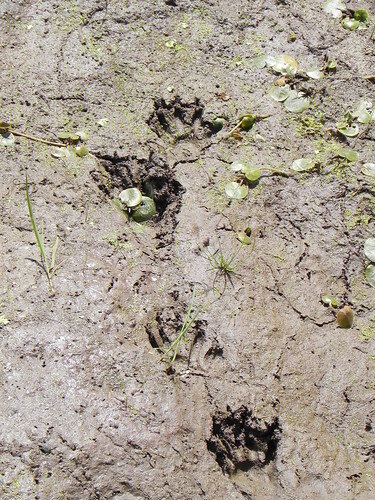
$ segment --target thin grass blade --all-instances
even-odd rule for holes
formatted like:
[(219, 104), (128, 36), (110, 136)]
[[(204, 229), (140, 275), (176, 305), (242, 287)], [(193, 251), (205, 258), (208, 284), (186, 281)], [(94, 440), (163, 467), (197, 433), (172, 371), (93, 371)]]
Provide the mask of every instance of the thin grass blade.
[(42, 240), (36, 225), (33, 212), (31, 201), (29, 193), (27, 176), (26, 174), (26, 179), (25, 183), (26, 187), (26, 197), (29, 214), (34, 234), (43, 260), (45, 265), (47, 265), (45, 253), (44, 248), (43, 240)]
[(53, 244), (51, 259), (50, 267), (50, 271), (51, 271), (55, 268), (56, 256), (59, 242), (59, 238), (60, 237), (56, 236), (56, 240), (54, 246)]

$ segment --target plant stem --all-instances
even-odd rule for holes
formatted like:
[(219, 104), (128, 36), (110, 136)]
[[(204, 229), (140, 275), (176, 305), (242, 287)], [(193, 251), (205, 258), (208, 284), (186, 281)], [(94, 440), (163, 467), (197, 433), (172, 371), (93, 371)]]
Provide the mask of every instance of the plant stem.
[(237, 125), (229, 132), (227, 136), (229, 137), (230, 136), (241, 126), (242, 120), (242, 118)]
[(10, 128), (7, 131), (13, 134), (13, 135), (23, 137), (33, 141), (38, 142), (49, 145), (59, 147), (67, 147), (67, 144), (63, 143), (60, 142), (60, 143), (52, 141), (47, 140), (33, 136), (17, 131), (14, 130)]

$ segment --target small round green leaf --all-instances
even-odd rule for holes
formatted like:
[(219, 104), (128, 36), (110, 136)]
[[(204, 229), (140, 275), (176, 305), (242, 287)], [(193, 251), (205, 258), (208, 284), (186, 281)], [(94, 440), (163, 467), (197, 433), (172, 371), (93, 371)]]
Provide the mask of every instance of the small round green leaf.
[(3, 121), (0, 121), (0, 133), (2, 133), (7, 131), (11, 128), (11, 124), (7, 122)]
[(338, 311), (336, 318), (338, 326), (341, 328), (348, 329), (352, 327), (353, 323), (354, 315), (353, 311), (350, 306), (344, 306), (344, 308)]
[(364, 253), (367, 258), (372, 262), (375, 262), (375, 238), (369, 238), (365, 241), (364, 246)]
[(15, 137), (11, 132), (7, 131), (2, 131), (4, 132), (0, 132), (0, 145), (7, 147), (8, 147), (13, 145), (15, 141)]
[(356, 117), (358, 122), (365, 124), (369, 123), (372, 119), (372, 103), (369, 101), (363, 101), (359, 103), (357, 110), (353, 113), (353, 117)]
[(253, 126), (256, 120), (254, 116), (250, 114), (243, 117), (242, 117), (240, 125), (241, 129), (246, 131), (250, 130)]
[(81, 147), (77, 147), (75, 151), (77, 156), (81, 157), (81, 158), (88, 155), (89, 153), (88, 149), (83, 145), (79, 146)]
[(352, 31), (358, 29), (360, 23), (361, 22), (357, 20), (352, 18), (347, 17), (343, 19), (341, 23), (344, 28)]
[(119, 194), (119, 198), (127, 207), (131, 208), (135, 207), (141, 203), (142, 199), (142, 195), (140, 190), (136, 188), (129, 188), (125, 190), (124, 190)]
[(155, 203), (153, 199), (145, 196), (143, 196), (140, 204), (133, 209), (132, 213), (132, 217), (134, 221), (139, 223), (144, 222), (152, 218), (156, 213), (156, 208)]
[(361, 170), (363, 174), (373, 177), (375, 177), (375, 163), (365, 163), (362, 168)]
[(344, 158), (351, 162), (357, 161), (359, 158), (359, 156), (357, 152), (349, 148), (345, 148), (339, 147), (337, 151), (338, 155), (342, 158)]
[(260, 55), (252, 60), (253, 65), (257, 68), (260, 69), (264, 68), (266, 66), (267, 56), (263, 55)]
[(293, 77), (296, 73), (298, 68), (298, 64), (294, 58), (287, 55), (279, 55), (274, 58), (273, 64), (269, 64), (275, 71), (289, 77)]
[(58, 138), (62, 141), (67, 142), (73, 144), (78, 142), (80, 138), (76, 133), (68, 132), (61, 132), (58, 134)]
[(301, 158), (296, 160), (292, 163), (291, 168), (295, 171), (299, 172), (303, 172), (308, 171), (315, 167), (315, 161), (309, 158)]
[(77, 130), (76, 135), (78, 135), (81, 141), (84, 141), (88, 140), (89, 136), (87, 133), (88, 132), (82, 131), (78, 131)]
[(323, 78), (324, 74), (323, 72), (318, 69), (312, 69), (307, 71), (306, 72), (307, 76), (308, 76), (313, 79), (317, 80), (321, 80)]
[(242, 244), (247, 245), (251, 244), (251, 238), (244, 232), (238, 232), (236, 235), (238, 240), (242, 243)]
[(370, 264), (366, 267), (365, 271), (365, 275), (366, 279), (371, 286), (375, 288), (375, 266), (374, 264)]
[(235, 172), (244, 172), (248, 167), (246, 164), (241, 161), (235, 160), (231, 165), (231, 170)]
[(235, 182), (228, 182), (225, 186), (225, 191), (228, 197), (239, 200), (244, 198), (247, 196), (248, 192), (248, 187), (244, 185), (240, 185), (239, 183)]
[(291, 91), (291, 92), (288, 98), (283, 103), (286, 109), (290, 112), (294, 113), (299, 114), (306, 110), (309, 106), (310, 102), (308, 98), (304, 97), (301, 93), (297, 93), (296, 91)]
[(253, 183), (254, 182), (255, 182), (259, 179), (260, 175), (260, 169), (258, 168), (247, 167), (244, 171), (245, 176), (248, 181)]
[(337, 129), (339, 131), (338, 132), (347, 137), (355, 137), (358, 135), (359, 131), (359, 129), (357, 125), (352, 125), (342, 126), (342, 124), (340, 124)]
[(278, 102), (282, 102), (286, 100), (289, 96), (291, 90), (289, 85), (286, 85), (282, 86), (272, 86), (269, 91), (269, 96), (270, 94), (271, 98)]
[(51, 155), (54, 158), (63, 158), (67, 156), (67, 148), (65, 147), (61, 147), (59, 148), (57, 147), (52, 150)]
[(220, 131), (223, 127), (225, 124), (225, 119), (223, 118), (216, 117), (211, 123), (212, 130), (216, 133)]

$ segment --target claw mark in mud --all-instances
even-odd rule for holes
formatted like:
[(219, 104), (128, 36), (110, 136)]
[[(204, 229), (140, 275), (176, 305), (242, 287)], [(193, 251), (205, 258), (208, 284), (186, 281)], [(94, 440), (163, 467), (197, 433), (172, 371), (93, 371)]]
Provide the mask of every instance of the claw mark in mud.
[(116, 189), (120, 191), (131, 186), (137, 186), (141, 191), (154, 199), (156, 205), (158, 217), (158, 237), (160, 241), (159, 247), (163, 247), (172, 243), (174, 235), (174, 230), (177, 224), (176, 218), (182, 204), (182, 195), (184, 192), (184, 188), (176, 179), (172, 168), (162, 158), (151, 152), (148, 159), (140, 159), (133, 156), (123, 157), (100, 154), (96, 153), (96, 156), (104, 168), (104, 172), (93, 171), (91, 173), (99, 188), (108, 196), (113, 197), (113, 191)]
[(174, 100), (168, 103), (163, 99), (156, 100), (154, 104), (154, 110), (149, 119), (148, 124), (153, 131), (161, 138), (167, 135), (175, 142), (186, 139), (201, 139), (209, 134), (208, 124), (203, 119), (204, 107), (198, 98), (191, 102), (183, 102), (181, 98), (177, 96)]
[(212, 430), (212, 434), (207, 443), (208, 450), (215, 454), (217, 462), (225, 473), (233, 474), (238, 470), (248, 471), (251, 467), (263, 467), (275, 459), (281, 430), (277, 417), (272, 418), (269, 422), (260, 420), (254, 416), (251, 410), (243, 406), (233, 412), (228, 405), (227, 412), (220, 412), (213, 417)]

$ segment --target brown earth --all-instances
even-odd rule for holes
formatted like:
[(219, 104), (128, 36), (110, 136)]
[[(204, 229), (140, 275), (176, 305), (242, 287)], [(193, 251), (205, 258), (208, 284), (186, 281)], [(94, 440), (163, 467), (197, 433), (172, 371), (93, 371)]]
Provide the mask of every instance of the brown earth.
[[(363, 242), (374, 233), (374, 183), (360, 171), (363, 162), (374, 161), (374, 129), (368, 128), (357, 139), (346, 139), (335, 132), (335, 123), (362, 98), (374, 97), (374, 80), (362, 78), (375, 68), (374, 41), (370, 30), (348, 31), (321, 10), (321, 1), (78, 0), (55, 1), (5, 0), (0, 3), (2, 120), (11, 121), (15, 130), (53, 140), (63, 130), (88, 132), (87, 148), (94, 156), (53, 159), (50, 146), (18, 137), (14, 146), (1, 149), (1, 314), (10, 322), (1, 326), (1, 414), (0, 499), (321, 499), (375, 499), (375, 412), (374, 291), (364, 279)], [(296, 78), (297, 88), (309, 95), (312, 105), (302, 116), (288, 113), (267, 92), (278, 76), (271, 69), (255, 67), (254, 60), (259, 54), (285, 54), (295, 57), (301, 67), (323, 67), (327, 57), (337, 60), (337, 70), (320, 80)], [(312, 156), (320, 150), (322, 170), (287, 176), (263, 174), (244, 201), (230, 201), (223, 192), (224, 183), (234, 177), (229, 164), (240, 157), (259, 167), (269, 165), (286, 171), (296, 158)], [(128, 221), (111, 203), (121, 190), (131, 186), (153, 190), (158, 215), (143, 225)], [(24, 197), (27, 172), (37, 225), (44, 221), (47, 248), (60, 236), (53, 296), (42, 268)], [(180, 332), (195, 290), (194, 308), (202, 307), (173, 365), (159, 358)], [(330, 293), (356, 312), (352, 329), (338, 329), (334, 312), (321, 303), (321, 293)], [(257, 115), (271, 115), (237, 140), (226, 137), (240, 115), (250, 110)], [(350, 165), (333, 157), (332, 144), (346, 144), (360, 153), (360, 160)], [(221, 253), (236, 267), (228, 276), (214, 268), (208, 256)], [(240, 247), (235, 231), (252, 229), (252, 245)], [(216, 134), (210, 126), (215, 115), (227, 119), (223, 130)], [(360, 4), (375, 14), (373, 2)], [(359, 7), (356, 2), (346, 2), (349, 9)], [(96, 123), (107, 117), (107, 127)]]

